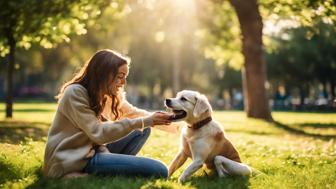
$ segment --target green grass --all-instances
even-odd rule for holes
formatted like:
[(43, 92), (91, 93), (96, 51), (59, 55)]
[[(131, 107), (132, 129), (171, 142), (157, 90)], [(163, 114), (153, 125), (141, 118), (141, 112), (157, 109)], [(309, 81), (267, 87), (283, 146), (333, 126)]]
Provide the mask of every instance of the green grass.
[[(14, 117), (11, 121), (4, 118), (4, 104), (0, 104), (0, 188), (123, 188), (127, 189), (134, 188), (260, 188), (309, 188), (313, 189), (324, 188), (336, 188), (336, 113), (312, 113), (274, 112), (273, 116), (277, 123), (269, 123), (259, 120), (245, 118), (245, 113), (237, 111), (214, 112), (214, 118), (222, 123), (228, 136), (239, 150), (243, 161), (265, 174), (256, 174), (251, 177), (239, 177), (219, 178), (212, 176), (205, 168), (200, 170), (182, 185), (177, 182), (178, 177), (190, 162), (190, 160), (168, 180), (160, 179), (131, 178), (121, 177), (103, 177), (91, 176), (84, 178), (69, 180), (59, 180), (44, 178), (41, 173), (41, 169), (47, 132), (57, 106), (50, 103), (19, 103), (14, 106)], [(178, 150), (178, 135), (153, 130), (151, 137), (139, 154), (143, 156), (156, 158), (168, 165)]]

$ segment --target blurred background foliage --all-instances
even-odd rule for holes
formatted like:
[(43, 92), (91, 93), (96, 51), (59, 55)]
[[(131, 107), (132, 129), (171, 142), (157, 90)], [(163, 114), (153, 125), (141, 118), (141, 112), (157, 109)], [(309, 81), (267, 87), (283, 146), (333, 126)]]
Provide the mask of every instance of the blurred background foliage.
[[(239, 24), (233, 9), (227, 1), (215, 0), (211, 1), (203, 0), (171, 0), (167, 1), (159, 0), (113, 1), (101, 1), (94, 3), (88, 0), (83, 0), (81, 4), (70, 7), (75, 14), (55, 25), (49, 18), (30, 17), (31, 12), (20, 11), (18, 4), (10, 4), (11, 0), (5, 6), (13, 6), (23, 25), (16, 30), (30, 30), (25, 22), (38, 22), (43, 29), (41, 34), (22, 35), (17, 44), (14, 85), (14, 96), (16, 100), (25, 99), (36, 99), (53, 100), (61, 85), (71, 77), (97, 50), (107, 48), (116, 50), (132, 59), (130, 73), (126, 90), (130, 101), (144, 108), (163, 108), (163, 98), (173, 96), (176, 91), (183, 89), (193, 89), (207, 94), (214, 107), (220, 109), (243, 109), (241, 75), (240, 71), (245, 60), (241, 52), (241, 42)], [(336, 72), (336, 58), (334, 50), (336, 46), (335, 19), (336, 13), (334, 0), (318, 1), (283, 0), (279, 1), (259, 0), (260, 9), (264, 24), (264, 49), (268, 71), (267, 90), (274, 109), (309, 109), (330, 110), (334, 108)], [(0, 39), (1, 57), (0, 62), (0, 99), (5, 99), (5, 80), (8, 48), (6, 48), (5, 40)], [(52, 36), (48, 36), (48, 30), (61, 30), (58, 34), (54, 32)], [(30, 11), (43, 11), (38, 9)], [(18, 36), (21, 32), (15, 32)]]

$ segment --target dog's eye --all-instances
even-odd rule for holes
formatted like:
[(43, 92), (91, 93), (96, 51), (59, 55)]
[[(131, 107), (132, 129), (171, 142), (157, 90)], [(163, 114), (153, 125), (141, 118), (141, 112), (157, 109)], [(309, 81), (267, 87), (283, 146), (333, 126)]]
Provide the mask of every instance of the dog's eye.
[(187, 101), (188, 100), (184, 97), (179, 98), (183, 101)]

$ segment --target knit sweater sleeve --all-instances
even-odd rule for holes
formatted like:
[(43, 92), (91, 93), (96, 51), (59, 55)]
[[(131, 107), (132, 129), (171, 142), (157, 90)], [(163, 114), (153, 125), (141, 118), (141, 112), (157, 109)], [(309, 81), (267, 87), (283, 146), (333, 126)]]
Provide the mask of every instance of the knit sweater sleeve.
[[(141, 116), (147, 116), (153, 114), (153, 113), (147, 111), (136, 107), (131, 104), (124, 98), (125, 99), (122, 104), (122, 106), (121, 108), (123, 113), (123, 117), (131, 118), (135, 118)], [(156, 128), (160, 130), (172, 133), (179, 133), (180, 130), (184, 124), (183, 122), (174, 122), (169, 125), (154, 125), (154, 128)]]
[(135, 118), (141, 116), (147, 116), (152, 114), (152, 113), (142, 109), (136, 107), (131, 104), (125, 99), (124, 99), (121, 107), (123, 115), (122, 113), (123, 118), (124, 117), (131, 118)]
[[(142, 118), (135, 118), (133, 119), (127, 118), (117, 121), (110, 121), (102, 122), (96, 117), (95, 112), (91, 109), (89, 104), (87, 92), (85, 88), (77, 84), (73, 84), (68, 87), (65, 91), (63, 96), (59, 104), (60, 110), (64, 115), (68, 119), (77, 127), (87, 134), (87, 135), (94, 143), (101, 144), (112, 142), (121, 138), (126, 135), (133, 130), (137, 129), (142, 127)], [(145, 123), (151, 122), (151, 117), (148, 116), (144, 118)]]

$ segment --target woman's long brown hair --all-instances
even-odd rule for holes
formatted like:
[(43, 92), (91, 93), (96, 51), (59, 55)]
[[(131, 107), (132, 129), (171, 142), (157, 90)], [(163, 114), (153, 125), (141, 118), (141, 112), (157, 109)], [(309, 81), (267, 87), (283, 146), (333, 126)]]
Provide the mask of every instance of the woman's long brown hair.
[(86, 88), (88, 93), (90, 106), (92, 110), (96, 113), (97, 118), (101, 120), (105, 120), (101, 114), (104, 108), (106, 100), (105, 95), (109, 96), (112, 100), (111, 112), (113, 113), (116, 119), (120, 118), (122, 113), (119, 107), (121, 99), (116, 95), (111, 92), (111, 86), (110, 88), (111, 81), (114, 81), (117, 75), (119, 67), (126, 64), (130, 64), (130, 58), (124, 57), (118, 53), (111, 50), (105, 49), (106, 50), (101, 50), (95, 53), (91, 58), (72, 79), (64, 84), (61, 88), (58, 95), (57, 94), (56, 99), (60, 100), (65, 90), (69, 85), (74, 84), (79, 84)]

